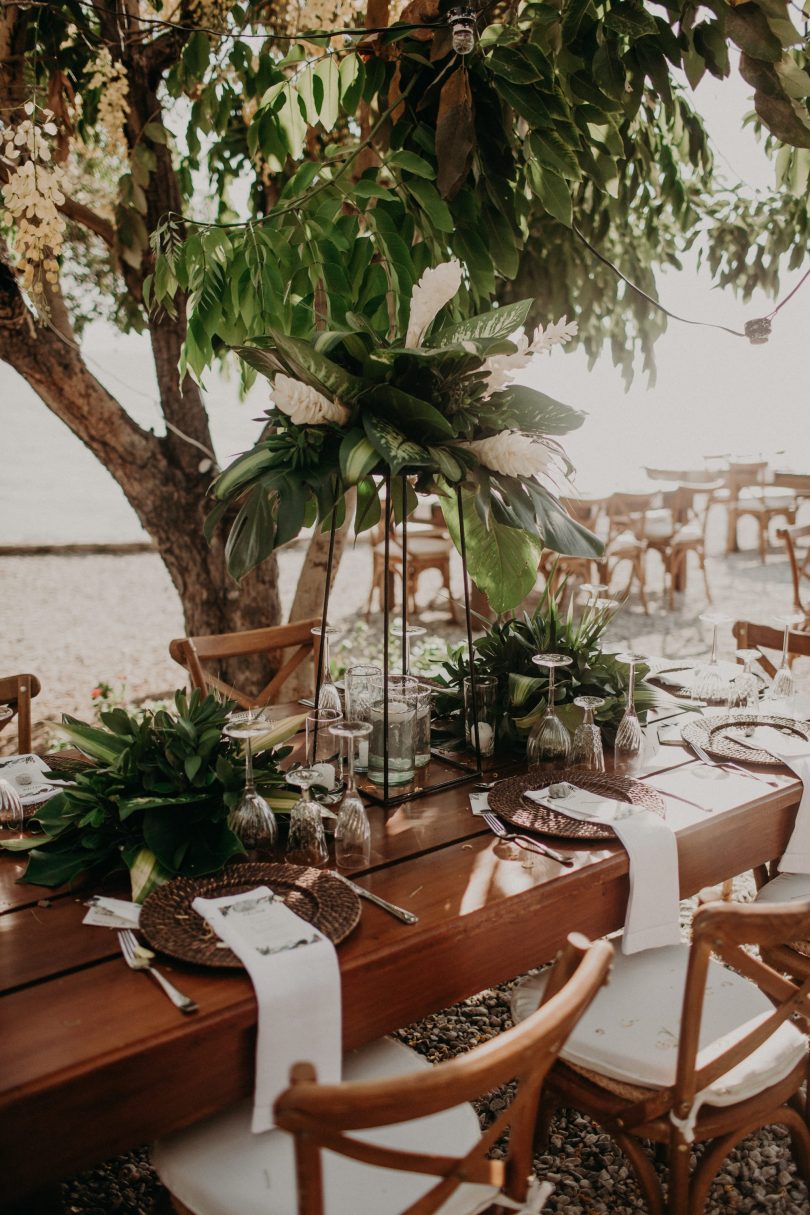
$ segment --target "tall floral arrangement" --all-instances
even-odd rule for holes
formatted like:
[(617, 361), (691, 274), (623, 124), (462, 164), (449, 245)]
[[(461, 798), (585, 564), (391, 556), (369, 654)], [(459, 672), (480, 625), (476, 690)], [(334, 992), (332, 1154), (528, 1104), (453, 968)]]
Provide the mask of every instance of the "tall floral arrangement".
[(449, 313), (462, 287), (462, 265), (454, 260), (425, 271), (412, 291), (407, 325), (401, 337), (379, 336), (362, 316), (348, 313), (346, 328), (318, 333), (310, 341), (274, 331), (237, 351), (244, 361), (273, 382), (273, 402), (262, 437), (252, 450), (236, 460), (216, 481), (213, 494), (219, 501), (208, 527), (237, 507), (228, 542), (229, 568), (239, 578), (308, 525), (343, 523), (348, 489), (356, 489), (354, 528), (359, 535), (382, 518), (382, 485), (390, 479), (396, 520), (412, 512), (420, 493), (438, 494), (452, 537), (459, 543), (459, 502), (463, 511), (470, 573), (498, 612), (515, 606), (533, 585), (541, 548), (582, 556), (599, 553), (599, 542), (567, 515), (557, 496), (571, 468), (558, 437), (583, 424), (584, 414), (514, 379), (532, 361), (576, 336), (576, 323), (563, 319), (528, 336), (523, 330), (531, 299), (455, 321)]

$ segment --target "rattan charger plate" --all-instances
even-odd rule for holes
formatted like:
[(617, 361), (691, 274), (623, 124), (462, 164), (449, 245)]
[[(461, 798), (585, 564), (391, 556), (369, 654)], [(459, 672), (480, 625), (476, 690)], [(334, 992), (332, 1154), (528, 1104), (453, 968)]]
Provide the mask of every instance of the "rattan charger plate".
[[(490, 808), (502, 819), (518, 828), (543, 834), (587, 841), (613, 841), (618, 837), (609, 825), (580, 821), (542, 806), (535, 805), (523, 798), (524, 791), (543, 787), (549, 780), (547, 772), (540, 768), (531, 768), (526, 773), (505, 779), (493, 788), (489, 796)], [(553, 781), (567, 781), (584, 790), (641, 806), (663, 816), (665, 812), (665, 803), (660, 793), (652, 787), (634, 779), (610, 773), (599, 773), (583, 768), (571, 767), (554, 774)]]
[(681, 733), (686, 743), (695, 743), (701, 747), (711, 756), (720, 760), (732, 760), (772, 767), (783, 767), (783, 762), (764, 750), (754, 749), (737, 742), (724, 733), (729, 727), (766, 725), (788, 732), (810, 742), (810, 724), (778, 716), (737, 713), (733, 715), (724, 715), (697, 719), (683, 726)]
[(191, 905), (196, 897), (216, 898), (253, 889), (260, 885), (267, 885), (297, 914), (322, 932), (335, 944), (340, 943), (357, 925), (361, 912), (359, 898), (346, 884), (333, 874), (318, 869), (282, 864), (249, 862), (233, 864), (218, 874), (203, 878), (178, 878), (160, 886), (149, 895), (142, 908), (139, 927), (150, 946), (164, 954), (186, 962), (217, 967), (242, 968), (242, 963), (230, 949), (225, 946)]

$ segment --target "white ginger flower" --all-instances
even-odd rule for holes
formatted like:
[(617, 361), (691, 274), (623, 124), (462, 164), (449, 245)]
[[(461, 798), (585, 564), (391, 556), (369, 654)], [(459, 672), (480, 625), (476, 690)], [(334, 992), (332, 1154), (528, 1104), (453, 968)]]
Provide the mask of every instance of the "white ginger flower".
[(534, 355), (548, 352), (554, 345), (567, 343), (578, 333), (577, 321), (568, 322), (564, 315), (558, 322), (551, 322), (545, 331), (542, 325), (538, 326), (530, 343), (523, 330), (511, 336), (509, 340), (518, 347), (515, 353), (492, 356), (486, 363), (488, 395), (501, 390), (513, 382), (515, 374), (530, 363)]
[(531, 345), (532, 353), (543, 353), (548, 351), (555, 345), (568, 343), (578, 332), (578, 325), (576, 321), (568, 322), (564, 315), (558, 322), (551, 322), (544, 331), (543, 326), (539, 325), (534, 333)]
[(519, 431), (505, 431), (492, 437), (467, 442), (462, 445), (473, 454), (483, 466), (496, 472), (515, 477), (533, 477), (550, 471), (554, 465), (553, 453), (543, 441)]
[(342, 426), (346, 424), (350, 415), (348, 409), (338, 402), (332, 402), (313, 388), (282, 373), (275, 375), (273, 393), (275, 406), (289, 417), (295, 425), (317, 425), (329, 422)]
[(433, 268), (427, 269), (412, 290), (409, 321), (405, 343), (406, 347), (419, 347), (427, 329), (440, 310), (458, 293), (462, 279), (462, 268), (457, 258)]

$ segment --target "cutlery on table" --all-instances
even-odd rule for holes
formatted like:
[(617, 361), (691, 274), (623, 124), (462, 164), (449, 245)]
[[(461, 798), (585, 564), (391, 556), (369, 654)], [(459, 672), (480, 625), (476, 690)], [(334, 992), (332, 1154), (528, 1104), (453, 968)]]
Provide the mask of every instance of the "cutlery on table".
[(573, 866), (574, 861), (571, 857), (566, 857), (537, 840), (519, 832), (510, 832), (495, 815), (490, 812), (484, 812), (481, 817), (493, 833), (501, 839), (512, 842), (529, 851), (533, 851), (540, 855), (544, 855), (565, 867)]
[(0, 809), (4, 816), (9, 815), (12, 823), (18, 822), (21, 826), (24, 819), (23, 806), (18, 792), (6, 779), (0, 779)]
[(155, 980), (176, 1007), (185, 1014), (191, 1014), (198, 1011), (198, 1005), (191, 999), (178, 990), (162, 973), (155, 968), (141, 950), (134, 933), (129, 930), (124, 930), (117, 933), (122, 953), (125, 961), (130, 968), (137, 971), (141, 970), (149, 973)]
[(406, 909), (393, 904), (354, 882), (343, 874), (335, 874), (359, 896), (365, 899), (394, 916), (406, 924), (414, 924), (418, 922), (418, 916)]
[(773, 787), (779, 787), (779, 781), (769, 778), (762, 774), (753, 772), (732, 761), (721, 761), (713, 760), (700, 744), (690, 741), (689, 745), (699, 760), (706, 766), (719, 768), (732, 771)]

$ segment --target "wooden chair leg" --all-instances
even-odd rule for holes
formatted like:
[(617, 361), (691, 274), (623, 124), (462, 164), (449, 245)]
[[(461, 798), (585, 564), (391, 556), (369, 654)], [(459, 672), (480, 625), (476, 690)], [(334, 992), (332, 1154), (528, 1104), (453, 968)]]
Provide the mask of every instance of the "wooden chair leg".
[(701, 572), (703, 579), (706, 597), (708, 604), (713, 604), (713, 600), (710, 587), (706, 565), (705, 551), (701, 548), (698, 552)]
[(639, 587), (639, 591), (642, 604), (645, 614), (649, 615), (649, 605), (646, 592), (646, 579), (645, 554), (639, 554), (634, 560), (634, 567), (636, 571)]
[(763, 512), (759, 519), (759, 549), (761, 561), (766, 563), (767, 542), (768, 538), (768, 516)]
[(738, 522), (736, 508), (729, 503), (728, 511), (726, 551), (727, 555), (738, 551), (737, 532), (737, 524)]
[(19, 753), (25, 754), (31, 752), (31, 689), (30, 680), (27, 676), (22, 678), (18, 681), (17, 696), (18, 738)]
[(641, 1191), (644, 1202), (650, 1215), (665, 1215), (665, 1207), (660, 1182), (653, 1166), (640, 1142), (631, 1136), (618, 1133), (612, 1128), (609, 1133), (623, 1153), (631, 1167), (634, 1176)]
[(690, 1154), (688, 1145), (681, 1140), (679, 1135), (673, 1133), (669, 1143), (669, 1180), (667, 1196), (667, 1215), (688, 1215), (689, 1210), (690, 1166)]

